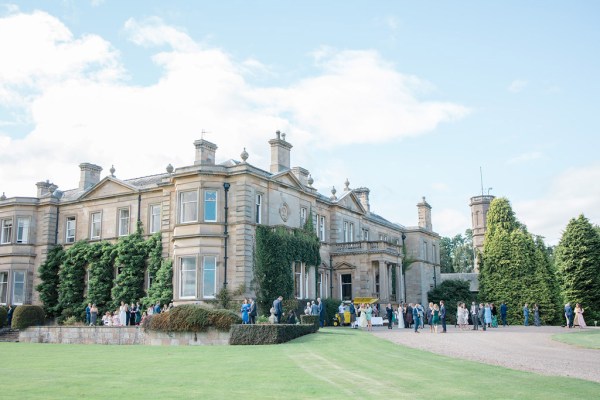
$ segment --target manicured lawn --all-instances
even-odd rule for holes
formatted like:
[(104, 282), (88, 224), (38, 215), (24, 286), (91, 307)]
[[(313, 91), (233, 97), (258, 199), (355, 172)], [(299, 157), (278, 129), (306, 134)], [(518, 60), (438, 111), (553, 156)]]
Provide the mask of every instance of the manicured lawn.
[(587, 330), (575, 331), (571, 332), (552, 336), (552, 339), (562, 342), (580, 347), (595, 349), (600, 349), (600, 329), (585, 329)]
[(19, 399), (58, 399), (81, 398), (138, 399), (286, 399), (432, 399), (587, 399), (596, 398), (600, 392), (600, 384), (575, 379), (544, 376), (471, 362), (453, 359), (399, 346), (366, 333), (347, 329), (329, 328), (286, 344), (273, 346), (155, 347), (129, 346), (61, 345), (13, 343), (0, 343), (0, 397)]

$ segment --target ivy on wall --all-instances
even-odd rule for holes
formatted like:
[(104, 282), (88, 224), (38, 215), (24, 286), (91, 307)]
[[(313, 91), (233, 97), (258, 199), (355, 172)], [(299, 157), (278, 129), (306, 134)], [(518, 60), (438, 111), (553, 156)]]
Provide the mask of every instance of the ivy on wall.
[(162, 259), (162, 242), (160, 233), (156, 233), (147, 241), (148, 251), (148, 260), (147, 264), (148, 274), (151, 279), (151, 285), (148, 291), (147, 296), (142, 299), (142, 304), (146, 307), (157, 303), (166, 304), (172, 301), (173, 295), (172, 272), (172, 260), (168, 259)]
[(39, 268), (39, 275), (42, 282), (36, 286), (36, 289), (39, 293), (40, 299), (44, 305), (44, 312), (50, 317), (55, 317), (58, 313), (58, 289), (60, 281), (59, 276), (59, 272), (65, 253), (62, 246), (58, 245), (48, 252), (46, 260)]
[(95, 304), (99, 309), (103, 310), (110, 305), (111, 299), (111, 291), (113, 286), (114, 274), (114, 263), (116, 256), (116, 246), (106, 241), (88, 245), (88, 252), (87, 256), (89, 276), (86, 304), (89, 303)]
[(88, 264), (88, 254), (89, 244), (85, 241), (79, 241), (65, 251), (63, 262), (59, 272), (58, 298), (58, 302), (55, 315), (59, 315), (62, 320), (72, 316), (77, 316), (81, 315), (81, 311), (80, 307), (84, 300), (84, 295), (86, 268)]
[(294, 286), (292, 265), (294, 261), (304, 262), (307, 266), (316, 266), (320, 264), (321, 260), (319, 251), (320, 243), (315, 233), (304, 229), (288, 229), (284, 227), (278, 227), (256, 226), (256, 240), (254, 278), (257, 285), (256, 296), (261, 314), (268, 314), (274, 299), (280, 296), (287, 298), (293, 297)]

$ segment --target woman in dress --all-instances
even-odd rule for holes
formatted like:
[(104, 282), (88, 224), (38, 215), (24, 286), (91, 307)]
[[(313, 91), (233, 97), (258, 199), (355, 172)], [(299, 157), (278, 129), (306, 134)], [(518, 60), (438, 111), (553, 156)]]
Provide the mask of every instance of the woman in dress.
[(241, 311), (242, 323), (244, 324), (248, 324), (249, 322), (249, 312), (250, 306), (248, 303), (247, 299), (244, 299), (241, 307)]
[(586, 328), (587, 326), (584, 320), (583, 314), (585, 310), (581, 307), (579, 303), (577, 303), (575, 307), (575, 314), (574, 325), (575, 325), (579, 326), (580, 330), (582, 328)]
[(119, 325), (121, 326), (125, 326), (127, 322), (128, 307), (129, 306), (122, 301), (121, 300), (121, 305), (119, 309)]
[(368, 331), (372, 331), (372, 321), (371, 321), (373, 314), (373, 309), (370, 304), (368, 304), (365, 311), (367, 324), (367, 329)]
[(432, 324), (434, 333), (438, 334), (439, 315), (439, 308), (438, 304), (434, 304), (433, 306), (432, 319)]
[(140, 325), (142, 318), (142, 310), (140, 305), (138, 301), (136, 304), (135, 320), (135, 324), (138, 326)]
[(404, 320), (405, 317), (404, 316), (405, 311), (401, 303), (400, 303), (398, 307), (397, 314), (397, 318), (398, 326), (399, 328), (403, 328), (405, 327)]
[(492, 317), (491, 308), (489, 303), (485, 303), (484, 314), (485, 321), (483, 322), (488, 326), (486, 327), (491, 327), (492, 319)]
[(498, 326), (497, 313), (497, 309), (493, 302), (490, 305), (492, 316), (492, 325), (490, 325), (494, 328), (497, 328)]
[(466, 308), (466, 306), (464, 302), (462, 302), (460, 308), (460, 321), (459, 323), (461, 330), (466, 330), (468, 327), (468, 322), (469, 312)]
[(359, 318), (359, 325), (361, 328), (365, 328), (369, 325), (367, 323), (366, 310), (366, 306), (365, 304), (361, 304), (359, 310), (360, 315)]
[(536, 302), (533, 307), (534, 315), (534, 325), (538, 327), (541, 325), (539, 309), (539, 308)]

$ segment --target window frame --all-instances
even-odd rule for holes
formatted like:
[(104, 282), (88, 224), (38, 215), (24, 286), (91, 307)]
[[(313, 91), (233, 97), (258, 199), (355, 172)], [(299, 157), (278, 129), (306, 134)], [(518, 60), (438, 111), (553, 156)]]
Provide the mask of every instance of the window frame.
[[(65, 221), (65, 243), (75, 243), (76, 239), (77, 221), (77, 217), (75, 216), (66, 216)], [(73, 233), (72, 237), (70, 236), (69, 235), (69, 222), (73, 221), (73, 229), (72, 227)], [(73, 240), (69, 240), (71, 237), (72, 239)]]
[[(124, 237), (129, 235), (130, 233), (130, 228), (131, 224), (130, 222), (131, 216), (130, 207), (122, 207), (117, 209), (117, 236), (120, 237)], [(122, 232), (123, 224), (124, 220), (126, 223), (126, 228), (127, 228), (125, 233)], [(127, 215), (126, 219), (122, 217), (122, 212), (123, 212), (126, 211)]]
[(325, 242), (326, 239), (325, 232), (326, 217), (324, 215), (320, 215), (319, 217), (318, 224), (318, 233), (319, 239), (321, 242)]
[[(13, 243), (12, 242), (13, 231), (14, 225), (14, 220), (11, 216), (10, 218), (6, 218), (0, 219), (0, 245), (4, 245)], [(5, 225), (6, 222), (10, 222), (10, 225)], [(7, 232), (9, 233), (4, 233)]]
[(4, 305), (8, 304), (9, 294), (10, 293), (9, 288), (9, 272), (7, 271), (0, 271), (0, 277), (4, 277), (4, 280), (0, 278), (0, 305)]
[(263, 194), (261, 193), (256, 193), (255, 198), (255, 223), (258, 224), (262, 224), (262, 206)]
[[(95, 212), (90, 212), (90, 232), (89, 230), (90, 236), (90, 240), (101, 240), (102, 236), (102, 220), (103, 212), (101, 211), (93, 211)], [(94, 226), (95, 225), (94, 218), (95, 215), (99, 215), (100, 217), (98, 222), (99, 226), (98, 232), (99, 230), (99, 232), (98, 236), (93, 236)]]
[[(160, 203), (156, 203), (154, 204), (150, 204), (149, 207), (149, 213), (148, 211), (149, 217), (148, 225), (149, 227), (149, 233), (153, 234), (161, 231), (161, 216), (162, 212), (161, 205)], [(153, 211), (155, 208), (158, 209), (158, 214), (155, 214)], [(156, 222), (158, 226), (158, 229), (154, 229), (154, 225)]]
[(307, 221), (308, 215), (308, 211), (307, 207), (300, 207), (300, 228), (303, 228), (305, 225)]
[[(217, 255), (204, 255), (202, 258), (202, 295), (203, 299), (215, 299), (217, 294), (218, 270), (217, 259)], [(212, 283), (213, 285), (212, 289), (213, 295), (207, 295), (207, 289), (206, 291), (207, 286), (206, 273), (207, 270), (212, 270), (214, 274), (214, 278)], [(207, 259), (214, 259), (214, 267), (211, 269), (207, 269)]]
[[(29, 238), (30, 240), (31, 230), (31, 216), (17, 216), (16, 221), (15, 243), (20, 244), (31, 244)], [(22, 221), (27, 221), (27, 224), (26, 229), (24, 228), (25, 233), (21, 239), (19, 239), (20, 232), (19, 232), (21, 228), (18, 224)]]
[[(27, 281), (26, 277), (27, 273), (25, 270), (16, 270), (12, 271), (11, 300), (11, 304), (16, 305), (20, 305), (25, 304), (26, 300), (26, 287)], [(16, 301), (15, 294), (17, 283), (22, 284), (22, 301)], [(18, 282), (16, 278), (17, 274), (22, 274), (23, 278), (22, 282)]]
[[(198, 198), (199, 198), (197, 189), (190, 190), (183, 190), (178, 193), (178, 203), (179, 211), (178, 215), (180, 224), (194, 223), (198, 223)], [(186, 207), (184, 206), (191, 203), (195, 203), (194, 212), (194, 219), (184, 220)], [(195, 201), (188, 201), (184, 202), (184, 195), (190, 193), (195, 193)]]
[[(206, 189), (202, 192), (204, 193), (203, 200), (203, 222), (218, 222), (218, 189)], [(207, 215), (208, 209), (207, 204), (214, 203), (210, 206), (213, 207), (214, 205), (214, 219), (207, 219)], [(214, 193), (214, 200), (207, 200), (208, 193)]]
[[(197, 256), (182, 256), (178, 258), (178, 273), (179, 289), (178, 291), (179, 299), (196, 299), (198, 296), (198, 277)], [(194, 280), (194, 286), (193, 284), (194, 291), (193, 295), (184, 294), (184, 271), (193, 271)], [(184, 270), (184, 260), (193, 260), (193, 268), (188, 269)]]

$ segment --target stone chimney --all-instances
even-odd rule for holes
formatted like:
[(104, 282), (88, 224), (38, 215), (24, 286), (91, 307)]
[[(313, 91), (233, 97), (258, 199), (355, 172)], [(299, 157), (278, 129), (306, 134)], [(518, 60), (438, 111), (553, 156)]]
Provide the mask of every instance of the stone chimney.
[(422, 202), (417, 204), (418, 212), (418, 226), (425, 229), (425, 230), (432, 231), (431, 208), (432, 208), (426, 201), (425, 197), (422, 197)]
[(271, 160), (270, 173), (275, 174), (290, 169), (290, 151), (293, 146), (289, 143), (285, 141), (285, 133), (281, 133), (280, 131), (276, 131), (276, 138), (269, 140), (269, 144), (271, 145)]
[(301, 167), (292, 167), (292, 172), (304, 186), (308, 186), (308, 181), (309, 171)]
[(194, 143), (196, 150), (194, 165), (215, 165), (215, 154), (217, 149), (217, 145), (203, 139), (194, 141)]
[(353, 191), (358, 198), (361, 204), (365, 209), (368, 212), (370, 212), (369, 195), (370, 191), (368, 188), (364, 187), (360, 187), (360, 188), (353, 189)]
[(48, 179), (47, 181), (43, 181), (39, 182), (36, 183), (37, 189), (37, 197), (40, 198), (47, 194), (50, 194), (49, 189), (51, 185), (51, 184)]
[(100, 174), (103, 168), (95, 164), (87, 163), (83, 163), (79, 165), (80, 173), (79, 189), (86, 190), (98, 183), (100, 180)]

